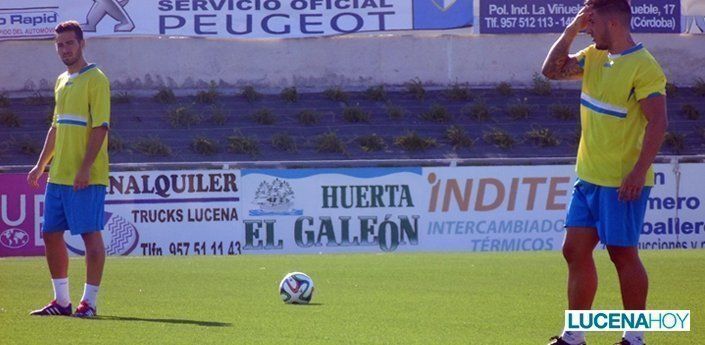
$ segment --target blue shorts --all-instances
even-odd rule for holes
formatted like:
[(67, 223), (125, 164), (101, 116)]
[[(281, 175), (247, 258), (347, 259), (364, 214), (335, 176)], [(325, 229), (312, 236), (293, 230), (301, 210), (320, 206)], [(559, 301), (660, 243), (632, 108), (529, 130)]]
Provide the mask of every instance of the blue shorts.
[(105, 201), (106, 187), (102, 185), (91, 185), (75, 192), (71, 186), (48, 183), (46, 188), (44, 208), (44, 222), (42, 232), (58, 232), (70, 230), (71, 234), (75, 235), (93, 232), (102, 230), (104, 226), (104, 205)]
[(601, 243), (611, 246), (632, 247), (638, 245), (639, 237), (643, 225), (646, 208), (651, 187), (644, 187), (639, 199), (627, 202), (618, 200), (618, 188), (599, 186), (579, 179), (575, 182), (566, 220), (566, 228), (573, 227), (585, 227), (596, 228)]

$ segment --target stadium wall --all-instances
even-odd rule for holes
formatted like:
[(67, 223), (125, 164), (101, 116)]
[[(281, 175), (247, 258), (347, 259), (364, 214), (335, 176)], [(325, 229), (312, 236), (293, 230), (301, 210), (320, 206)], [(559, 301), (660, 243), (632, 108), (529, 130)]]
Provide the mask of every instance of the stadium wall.
[[(517, 86), (530, 84), (534, 73), (538, 72), (547, 51), (556, 38), (557, 34), (521, 35), (478, 35), (470, 33), (470, 28), (449, 31), (384, 34), (361, 34), (323, 38), (246, 40), (226, 40), (183, 38), (93, 38), (88, 41), (86, 54), (89, 60), (98, 63), (112, 81), (114, 90), (152, 90), (162, 85), (177, 89), (204, 88), (213, 79), (223, 88), (250, 85), (275, 92), (286, 86), (296, 86), (302, 89), (319, 90), (333, 85), (354, 89), (377, 84), (400, 85), (415, 78), (431, 85), (444, 85), (456, 82), (468, 82), (474, 86), (489, 86), (506, 80)], [(0, 42), (0, 91), (52, 90), (56, 76), (64, 70), (56, 55), (52, 40)], [(670, 81), (680, 86), (691, 85), (697, 77), (705, 77), (705, 69), (692, 67), (705, 65), (705, 35), (639, 34), (636, 39), (643, 42), (662, 64)], [(589, 36), (580, 36), (574, 46), (574, 51), (589, 44)], [(580, 85), (571, 81), (560, 85), (574, 88)]]

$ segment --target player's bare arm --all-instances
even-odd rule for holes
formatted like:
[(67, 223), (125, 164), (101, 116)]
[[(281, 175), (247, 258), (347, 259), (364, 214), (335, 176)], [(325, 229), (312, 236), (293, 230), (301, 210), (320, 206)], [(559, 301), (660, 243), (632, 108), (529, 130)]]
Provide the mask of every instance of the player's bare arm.
[(94, 162), (107, 135), (108, 127), (100, 126), (92, 129), (88, 141), (86, 153), (81, 166), (74, 180), (74, 189), (77, 190), (85, 188), (88, 186), (90, 177), (90, 169)]
[(570, 47), (578, 33), (586, 28), (589, 14), (584, 6), (576, 16), (560, 37), (551, 48), (543, 64), (542, 70), (542, 74), (546, 77), (553, 80), (579, 80), (582, 76), (583, 70), (577, 58), (569, 54)]
[(630, 174), (625, 178), (619, 189), (619, 199), (627, 201), (636, 200), (640, 195), (644, 185), (646, 173), (653, 162), (662, 144), (666, 130), (668, 126), (668, 120), (666, 108), (666, 96), (660, 95), (644, 99), (639, 102), (643, 112), (648, 122), (645, 131), (642, 149), (638, 160)]
[(48, 131), (45, 140), (44, 145), (39, 158), (35, 166), (31, 170), (28, 175), (27, 180), (29, 185), (34, 188), (39, 188), (38, 181), (44, 172), (46, 166), (52, 158), (54, 153), (56, 132), (56, 128), (52, 126)]

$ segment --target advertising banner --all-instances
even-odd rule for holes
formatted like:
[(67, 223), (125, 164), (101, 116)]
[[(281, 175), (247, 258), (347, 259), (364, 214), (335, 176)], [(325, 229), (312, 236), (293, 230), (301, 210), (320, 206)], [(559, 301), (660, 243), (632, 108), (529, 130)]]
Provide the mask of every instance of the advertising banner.
[(497, 166), (492, 167), (430, 168), (423, 170), (428, 190), (426, 208), (427, 216), (422, 227), (421, 237), (425, 247), (431, 250), (450, 251), (528, 251), (560, 249), (565, 232), (564, 227), (565, 211), (569, 202), (575, 175), (571, 166), (514, 167)]
[(267, 38), (310, 37), (365, 32), (424, 29), (445, 29), (471, 26), (473, 17), (473, 0), (230, 0), (203, 0), (195, 1), (173, 0), (148, 1), (110, 0), (39, 0), (30, 4), (24, 0), (3, 0), (0, 4), (0, 39), (52, 38), (54, 28), (58, 22), (72, 19), (80, 22), (87, 36), (103, 36), (158, 35), (227, 38)]
[(645, 221), (640, 240), (640, 249), (705, 249), (705, 204), (705, 186), (702, 182), (702, 178), (705, 174), (705, 164), (681, 164), (675, 171), (670, 165), (658, 165), (660, 172), (656, 177), (656, 184), (649, 199)]
[[(480, 33), (503, 34), (548, 33), (557, 33), (562, 32), (578, 13), (583, 6), (584, 0), (482, 0), (480, 4)], [(681, 0), (632, 0), (632, 31), (639, 33), (681, 33)]]
[[(102, 233), (108, 255), (235, 255), (243, 253), (238, 238), (242, 232), (239, 220), (240, 190), (240, 172), (236, 170), (204, 170), (196, 171), (119, 172), (111, 174), (106, 196), (104, 229)], [(43, 220), (44, 186), (39, 189), (28, 188), (25, 174), (0, 174), (2, 206), (2, 221), (0, 225), (0, 256), (15, 256), (42, 255), (44, 251), (41, 229)], [(65, 238), (69, 251), (73, 254), (83, 255), (84, 248), (81, 236), (71, 236), (67, 230)]]
[(46, 185), (46, 175), (39, 182), (39, 188), (35, 189), (28, 186), (26, 174), (0, 174), (0, 257), (13, 256), (35, 256), (44, 254), (44, 248), (41, 231), (41, 225), (43, 221), (43, 213), (44, 193)]
[[(560, 250), (565, 234), (564, 221), (576, 177), (572, 165), (547, 166), (435, 167), (316, 169), (275, 169), (118, 172), (111, 175), (106, 197), (104, 238), (109, 255), (217, 255), (421, 251), (457, 251), (496, 252)], [(700, 181), (705, 174), (705, 164), (658, 164), (639, 244), (640, 249), (705, 249), (705, 186)], [(44, 203), (44, 186), (38, 189), (28, 188), (25, 174), (0, 174), (0, 257), (43, 255), (42, 227)], [(82, 238), (67, 233), (65, 237), (70, 253), (83, 255)]]
[(422, 182), (422, 168), (364, 168), (360, 169), (248, 170), (243, 170), (243, 194), (244, 250), (266, 253), (291, 253), (412, 251), (422, 249), (419, 237), (420, 228), (424, 221), (421, 214), (427, 189)]

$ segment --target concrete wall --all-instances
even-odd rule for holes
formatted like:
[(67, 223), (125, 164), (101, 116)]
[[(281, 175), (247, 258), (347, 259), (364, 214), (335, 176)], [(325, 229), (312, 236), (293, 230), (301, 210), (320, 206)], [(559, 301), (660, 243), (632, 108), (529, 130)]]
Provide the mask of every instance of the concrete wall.
[[(182, 38), (89, 38), (86, 54), (89, 61), (96, 62), (112, 80), (114, 89), (134, 90), (155, 88), (160, 85), (188, 89), (204, 87), (213, 79), (223, 87), (235, 87), (250, 84), (276, 92), (283, 87), (294, 85), (303, 89), (321, 89), (335, 84), (353, 89), (381, 83), (399, 85), (416, 77), (426, 83), (440, 85), (456, 82), (468, 82), (475, 86), (492, 85), (501, 81), (509, 81), (516, 85), (530, 83), (534, 73), (538, 72), (547, 51), (558, 35), (553, 34), (531, 35), (474, 35), (467, 29), (450, 31), (384, 34), (362, 34), (336, 37), (278, 40), (225, 40)], [(0, 41), (0, 90), (9, 91), (44, 89), (51, 90), (56, 76), (64, 70), (51, 41)], [(637, 36), (662, 64), (670, 80), (680, 86), (692, 84), (696, 77), (705, 77), (705, 35), (678, 35), (650, 34)], [(580, 36), (574, 46), (575, 51), (589, 44), (589, 36)], [(577, 83), (566, 83), (564, 87), (576, 87)]]

